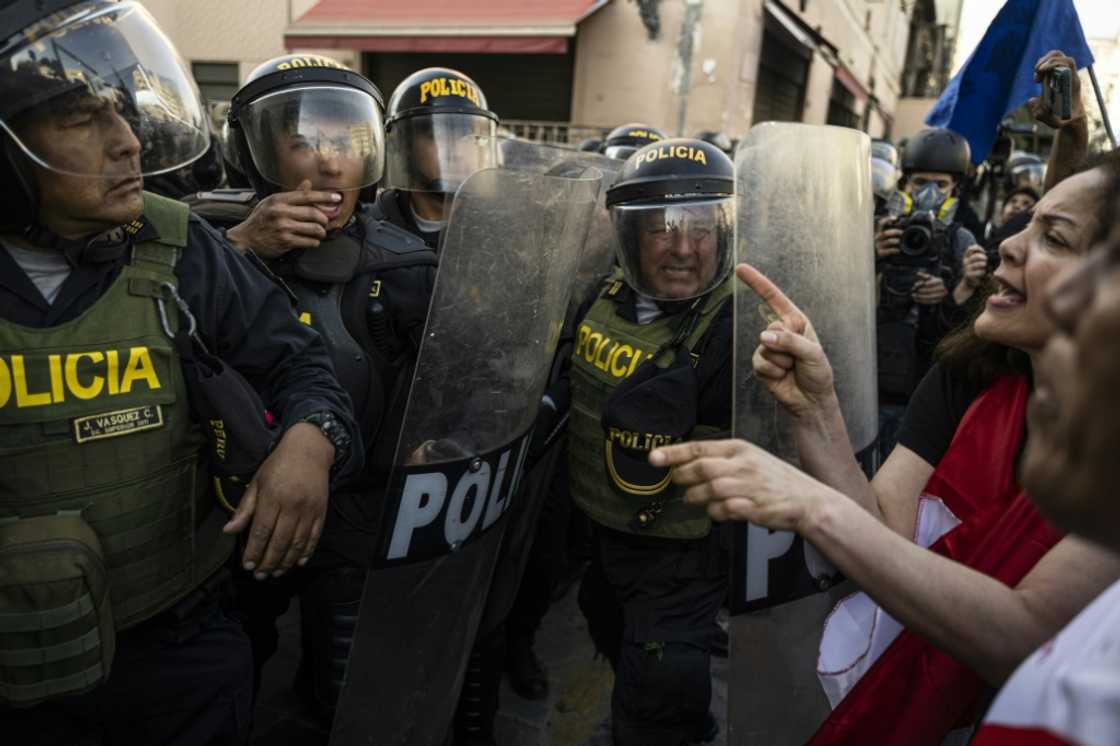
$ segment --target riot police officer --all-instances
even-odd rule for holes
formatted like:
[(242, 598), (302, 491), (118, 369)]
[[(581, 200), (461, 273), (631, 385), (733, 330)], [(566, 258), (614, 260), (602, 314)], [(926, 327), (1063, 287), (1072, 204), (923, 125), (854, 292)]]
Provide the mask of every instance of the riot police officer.
[(640, 148), (651, 143), (664, 140), (666, 136), (664, 132), (659, 129), (643, 123), (631, 123), (618, 126), (612, 130), (601, 143), (599, 152), (611, 158), (625, 160)]
[(232, 100), (229, 116), (232, 145), (259, 202), (246, 219), (226, 232), (238, 246), (265, 255), (270, 268), (292, 288), (300, 318), (322, 335), (340, 381), (353, 401), (360, 431), (368, 448), (366, 470), (355, 482), (333, 493), (319, 556), (302, 573), (262, 585), (242, 582), (241, 607), (254, 648), (258, 672), (277, 647), (276, 621), (296, 592), (300, 593), (304, 639), (301, 685), (309, 686), (316, 708), (328, 717), (336, 703), (365, 575), (364, 566), (377, 507), (374, 495), (393, 457), (409, 379), (408, 366), (415, 361), (434, 281), (435, 255), (421, 240), (389, 223), (372, 218), (359, 200), (359, 190), (377, 183), (383, 172), (382, 97), (374, 83), (327, 57), (296, 54), (274, 58), (255, 69)]
[[(51, 744), (244, 743), (252, 673), (249, 643), (224, 608), (233, 535), (246, 533), (242, 565), (262, 579), (307, 562), (314, 551), (325, 514), (329, 479), (344, 480), (362, 458), (348, 400), (334, 378), (321, 338), (294, 317), (285, 291), (226, 245), (219, 233), (178, 203), (143, 192), (142, 176), (180, 168), (205, 152), (209, 134), (193, 81), (151, 17), (137, 2), (111, 0), (10, 2), (0, 10), (0, 137), (3, 141), (0, 230), (0, 430), (6, 467), (0, 477), (0, 617), (5, 663), (0, 669), (0, 707), (6, 741)], [(187, 358), (189, 345), (204, 346), (255, 385), (283, 434), (250, 483), (231, 521), (209, 492), (202, 424), (193, 409), (196, 379)]]
[(712, 738), (717, 724), (710, 713), (710, 656), (723, 637), (715, 619), (727, 589), (726, 567), (717, 534), (704, 513), (686, 505), (666, 470), (650, 468), (646, 456), (657, 444), (713, 437), (730, 430), (732, 295), (735, 207), (733, 163), (718, 147), (697, 140), (673, 139), (648, 144), (631, 155), (606, 198), (616, 232), (619, 266), (579, 315), (570, 374), (569, 472), (572, 500), (596, 525), (596, 547), (579, 595), (596, 647), (612, 662), (616, 676), (612, 700), (614, 743), (674, 746)]
[(967, 140), (949, 129), (931, 128), (921, 131), (908, 142), (902, 156), (902, 188), (888, 200), (887, 215), (879, 222), (875, 239), (876, 267), (880, 280), (878, 315), (878, 364), (880, 403), (880, 463), (889, 455), (908, 398), (932, 362), (933, 349), (945, 334), (964, 320), (966, 304), (987, 270), (986, 256), (971, 233), (957, 219), (959, 187), (970, 165), (970, 150)]
[(399, 84), (390, 97), (386, 118), (386, 174), (382, 190), (376, 201), (373, 214), (420, 237), (432, 248), (438, 248), (439, 234), (446, 222), (451, 197), (466, 178), (476, 171), (496, 166), (498, 162), (496, 134), (498, 116), (489, 109), (484, 93), (472, 79), (460, 72), (448, 68), (432, 67), (415, 72)]

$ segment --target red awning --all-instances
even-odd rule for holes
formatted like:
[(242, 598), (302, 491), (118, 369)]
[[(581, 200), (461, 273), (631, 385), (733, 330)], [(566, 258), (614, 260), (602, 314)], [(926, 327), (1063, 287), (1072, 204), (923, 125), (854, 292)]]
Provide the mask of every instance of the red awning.
[(579, 22), (606, 4), (608, 0), (321, 0), (285, 30), (286, 48), (342, 48), (376, 52), (443, 52), (564, 54), (568, 48), (568, 39), (574, 36)]

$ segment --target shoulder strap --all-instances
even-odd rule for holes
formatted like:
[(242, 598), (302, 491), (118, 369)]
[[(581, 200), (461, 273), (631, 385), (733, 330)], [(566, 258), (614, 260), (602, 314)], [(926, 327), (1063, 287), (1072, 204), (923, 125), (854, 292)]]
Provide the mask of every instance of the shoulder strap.
[(369, 251), (363, 253), (363, 262), (357, 270), (359, 274), (375, 274), (379, 271), (401, 267), (418, 266), (438, 266), (437, 254), (420, 238), (386, 220), (374, 218), (367, 212), (363, 211), (360, 216), (363, 221), (364, 242)]
[(154, 242), (182, 249), (187, 247), (187, 237), (190, 209), (186, 204), (151, 193), (144, 192), (144, 217), (154, 228), (158, 234)]
[(132, 263), (146, 268), (155, 272), (163, 278), (173, 281), (173, 270), (177, 264), (182, 251), (186, 248), (190, 210), (185, 204), (150, 193), (145, 192), (143, 218), (156, 233), (154, 237), (135, 243), (132, 248)]

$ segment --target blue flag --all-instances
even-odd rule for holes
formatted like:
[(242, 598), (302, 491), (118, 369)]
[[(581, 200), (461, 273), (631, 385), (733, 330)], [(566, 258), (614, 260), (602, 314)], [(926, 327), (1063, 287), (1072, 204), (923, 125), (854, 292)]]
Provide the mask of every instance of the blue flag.
[(1041, 57), (1051, 50), (1060, 50), (1075, 60), (1079, 68), (1093, 64), (1093, 58), (1072, 0), (1008, 0), (960, 71), (950, 82), (925, 120), (929, 126), (950, 128), (966, 138), (970, 144), (973, 162), (979, 165), (987, 156), (995, 140), (998, 126), (1007, 113), (1025, 104), (1031, 97), (1040, 95), (1041, 87), (1034, 79), (1034, 66)]

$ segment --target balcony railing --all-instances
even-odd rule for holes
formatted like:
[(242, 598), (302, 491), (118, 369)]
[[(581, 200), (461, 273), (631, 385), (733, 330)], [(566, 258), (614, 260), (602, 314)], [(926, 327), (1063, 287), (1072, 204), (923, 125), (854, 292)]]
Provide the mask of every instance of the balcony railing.
[(517, 137), (528, 140), (575, 146), (587, 138), (603, 138), (611, 128), (565, 122), (525, 120), (502, 120), (501, 127)]

